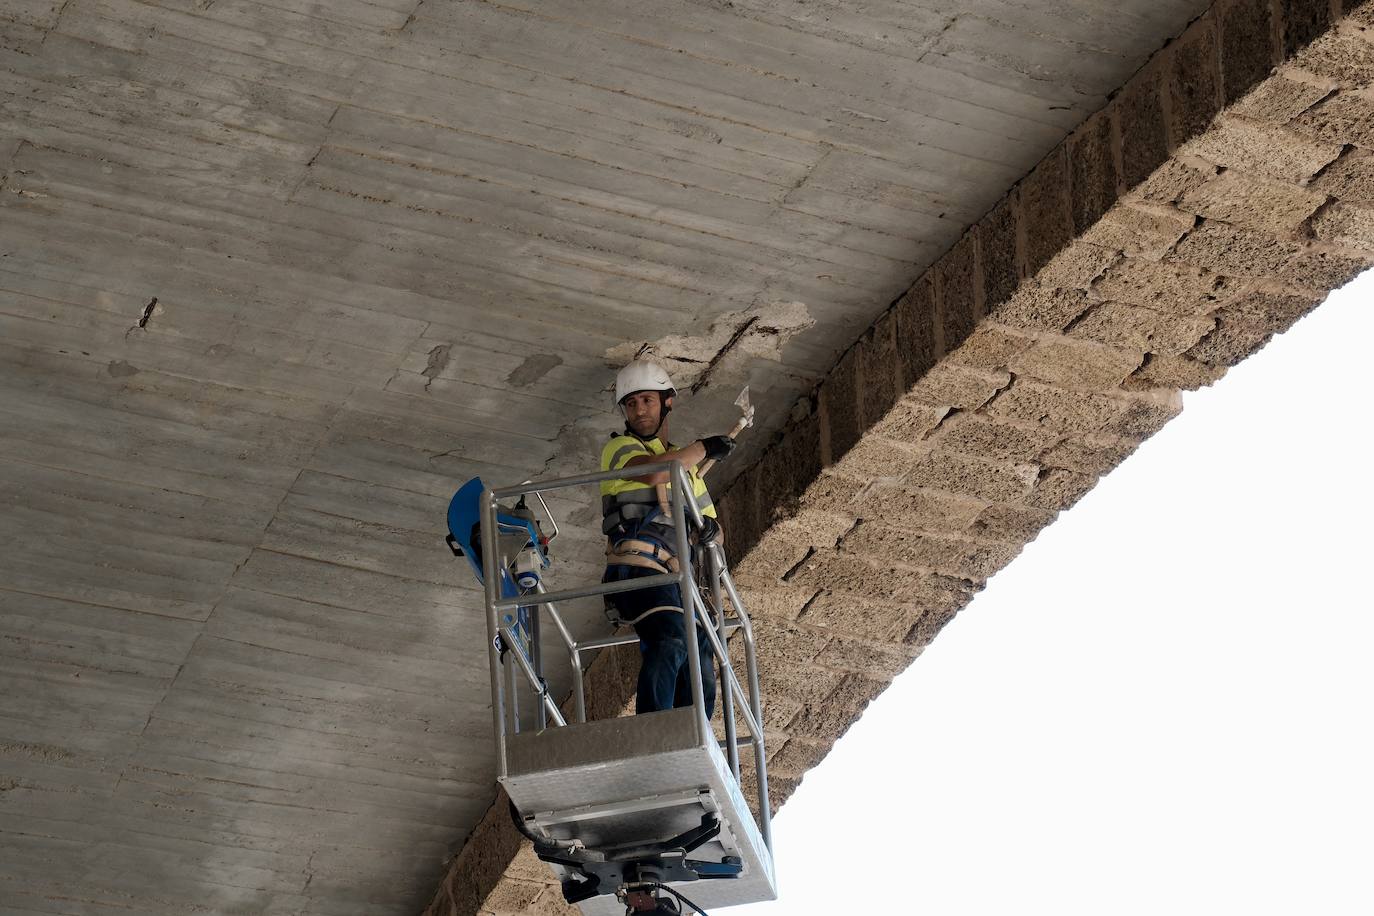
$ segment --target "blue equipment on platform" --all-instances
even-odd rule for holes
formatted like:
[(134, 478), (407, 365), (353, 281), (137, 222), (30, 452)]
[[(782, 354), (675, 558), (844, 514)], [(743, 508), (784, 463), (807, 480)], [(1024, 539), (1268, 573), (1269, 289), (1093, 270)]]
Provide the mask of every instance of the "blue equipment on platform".
[[(504, 548), (501, 555), (515, 557), (509, 566), (499, 570), (498, 594), (503, 598), (520, 597), (538, 590), (543, 571), (549, 567), (547, 547), (551, 536), (545, 536), (538, 521), (522, 499), (513, 507), (500, 507), (496, 515), (499, 540)], [(480, 502), (485, 486), (479, 476), (468, 481), (455, 493), (448, 507), (447, 520), (449, 531), (446, 541), (455, 554), (467, 558), (480, 584), (485, 582), (481, 547), (480, 524)], [(531, 646), (537, 644), (538, 617), (531, 608), (521, 606), (516, 613), (505, 613), (501, 625), (511, 627), (517, 635), (520, 650), (532, 663), (539, 664)]]

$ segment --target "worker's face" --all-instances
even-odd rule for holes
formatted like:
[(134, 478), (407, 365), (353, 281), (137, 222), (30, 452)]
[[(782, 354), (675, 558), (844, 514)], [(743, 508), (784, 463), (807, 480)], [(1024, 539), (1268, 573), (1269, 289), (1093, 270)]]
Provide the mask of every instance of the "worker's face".
[(659, 427), (664, 400), (671, 406), (672, 398), (662, 399), (660, 393), (655, 391), (643, 391), (629, 395), (624, 401), (622, 406), (627, 423), (636, 434), (649, 437)]

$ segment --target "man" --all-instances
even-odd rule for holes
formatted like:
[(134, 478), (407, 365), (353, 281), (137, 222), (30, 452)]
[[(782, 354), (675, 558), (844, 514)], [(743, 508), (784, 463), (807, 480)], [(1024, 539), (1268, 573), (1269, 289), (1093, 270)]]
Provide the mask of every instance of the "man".
[[(668, 373), (655, 362), (635, 361), (619, 372), (614, 396), (625, 420), (625, 432), (613, 435), (601, 452), (601, 470), (619, 470), (668, 459), (676, 460), (688, 471), (697, 507), (706, 521), (705, 530), (695, 533), (698, 539), (720, 538), (715, 509), (697, 466), (708, 458), (719, 461), (732, 452), (735, 440), (722, 435), (708, 437), (678, 448), (667, 439), (667, 421), (676, 393)], [(621, 618), (633, 624), (639, 637), (642, 658), (637, 687), (636, 714), (692, 704), (683, 598), (677, 584), (622, 592), (608, 597)], [(667, 471), (602, 482), (603, 531), (608, 537), (607, 568), (603, 581), (619, 581), (664, 573), (677, 567), (675, 539), (671, 520), (665, 519), (656, 486), (671, 479)], [(702, 666), (704, 698), (708, 720), (713, 712), (716, 689), (713, 657), (704, 626), (698, 621), (698, 644)]]

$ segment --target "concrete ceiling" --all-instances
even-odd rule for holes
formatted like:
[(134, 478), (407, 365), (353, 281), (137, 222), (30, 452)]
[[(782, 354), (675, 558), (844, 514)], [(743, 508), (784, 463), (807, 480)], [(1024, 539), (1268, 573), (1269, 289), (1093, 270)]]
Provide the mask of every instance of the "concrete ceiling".
[[(683, 431), (716, 431), (728, 423), (736, 390), (747, 381), (761, 410), (755, 452), (878, 313), (1206, 3), (628, 3), (250, 2), (244, 0), (0, 0), (0, 386), (0, 526), (0, 909), (18, 913), (411, 914), (428, 902), (444, 863), (492, 800), (483, 627), (471, 578), (439, 543), (444, 499), (473, 473), (499, 481), (587, 466), (612, 422), (605, 393), (613, 364), (645, 349), (669, 360), (691, 394), (680, 414)], [(599, 549), (588, 505), (564, 502), (563, 575), (594, 577)]]

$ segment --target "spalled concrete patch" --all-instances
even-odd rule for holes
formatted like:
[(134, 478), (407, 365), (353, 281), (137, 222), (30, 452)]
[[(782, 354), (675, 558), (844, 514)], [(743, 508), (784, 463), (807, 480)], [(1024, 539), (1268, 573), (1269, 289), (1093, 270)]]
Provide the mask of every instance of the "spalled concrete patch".
[(777, 360), (788, 341), (815, 323), (805, 303), (788, 301), (758, 305), (747, 310), (723, 314), (712, 320), (706, 332), (700, 335), (670, 335), (650, 341), (631, 341), (612, 348), (606, 352), (607, 363), (618, 366), (636, 358), (656, 358), (666, 365), (679, 388), (697, 392), (712, 382), (725, 387), (744, 383), (743, 358), (749, 356)]

